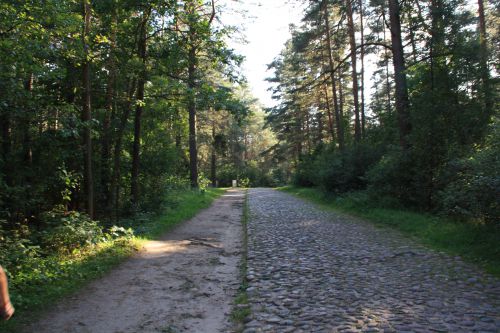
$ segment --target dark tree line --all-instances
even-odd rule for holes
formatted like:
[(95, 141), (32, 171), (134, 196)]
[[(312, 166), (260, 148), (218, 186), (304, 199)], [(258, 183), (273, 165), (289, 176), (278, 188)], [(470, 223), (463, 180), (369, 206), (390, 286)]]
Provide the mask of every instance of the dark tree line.
[[(44, 229), (44, 213), (51, 212), (64, 215), (71, 211), (85, 212), (92, 218), (115, 220), (119, 217), (140, 210), (151, 210), (159, 205), (170, 183), (182, 183), (189, 178), (191, 188), (199, 188), (202, 175), (210, 173), (199, 147), (213, 146), (212, 140), (198, 131), (221, 113), (226, 114), (227, 121), (240, 126), (249, 114), (251, 99), (239, 97), (241, 78), (237, 68), (243, 59), (226, 46), (227, 39), (234, 29), (222, 24), (219, 16), (223, 14), (214, 1), (188, 0), (126, 1), (56, 0), (39, 2), (3, 1), (0, 5), (0, 214), (1, 228), (16, 230), (22, 225)], [(228, 142), (242, 138), (227, 135), (228, 128), (221, 126), (213, 129)], [(228, 152), (219, 150), (215, 155), (228, 156)]]
[[(292, 29), (292, 36), (279, 57), (270, 65), (276, 74), (268, 80), (274, 84), (273, 92), (278, 105), (268, 110), (268, 123), (281, 141), (274, 148), (275, 152), (295, 161), (295, 183), (308, 186), (315, 185), (336, 193), (363, 190), (375, 201), (391, 205), (405, 205), (424, 209), (439, 210), (454, 215), (486, 221), (498, 221), (500, 215), (497, 199), (500, 194), (498, 148), (498, 105), (495, 94), (498, 81), (498, 46), (498, 4), (479, 1), (473, 5), (462, 0), (363, 1), (308, 0), (302, 23)], [(370, 62), (373, 74), (371, 78), (366, 74)]]

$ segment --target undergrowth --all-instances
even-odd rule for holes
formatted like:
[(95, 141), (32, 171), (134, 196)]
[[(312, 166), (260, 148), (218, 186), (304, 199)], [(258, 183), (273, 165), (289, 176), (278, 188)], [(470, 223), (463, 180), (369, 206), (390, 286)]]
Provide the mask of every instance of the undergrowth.
[(193, 217), (202, 209), (209, 207), (213, 200), (226, 191), (222, 189), (208, 189), (204, 192), (185, 190), (176, 192), (166, 209), (160, 215), (138, 214), (133, 218), (126, 220), (120, 221), (120, 225), (126, 227), (118, 229), (131, 231), (115, 237), (103, 238), (100, 242), (89, 244), (80, 248), (74, 249), (70, 252), (62, 251), (45, 256), (28, 257), (22, 260), (15, 269), (15, 274), (9, 273), (9, 284), (12, 301), (16, 309), (14, 317), (8, 322), (0, 323), (0, 332), (17, 332), (23, 325), (32, 321), (41, 315), (45, 309), (49, 309), (55, 302), (79, 290), (91, 281), (102, 276), (138, 250), (144, 242), (156, 238), (181, 222)]

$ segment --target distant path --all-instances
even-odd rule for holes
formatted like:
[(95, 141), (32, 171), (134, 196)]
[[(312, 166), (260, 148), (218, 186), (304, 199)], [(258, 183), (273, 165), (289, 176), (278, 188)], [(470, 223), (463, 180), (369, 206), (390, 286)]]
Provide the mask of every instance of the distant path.
[(242, 233), (241, 220), (244, 197), (244, 192), (240, 190), (230, 190), (210, 207), (169, 233), (160, 241), (149, 242), (144, 250), (139, 255), (123, 264), (104, 278), (94, 282), (85, 290), (73, 298), (62, 303), (49, 313), (39, 322), (28, 328), (26, 332), (47, 333), (138, 333), (161, 332), (166, 333), (189, 332), (211, 333), (230, 331), (229, 316), (234, 298), (240, 283), (238, 262), (240, 262)]
[(245, 333), (256, 332), (474, 332), (500, 332), (500, 280), (478, 272), (475, 268), (459, 259), (429, 250), (388, 229), (378, 229), (357, 219), (321, 211), (313, 205), (284, 193), (268, 189), (252, 189), (249, 195), (250, 220), (249, 224), (248, 277), (250, 281), (249, 293), (253, 311), (253, 319), (246, 325)]

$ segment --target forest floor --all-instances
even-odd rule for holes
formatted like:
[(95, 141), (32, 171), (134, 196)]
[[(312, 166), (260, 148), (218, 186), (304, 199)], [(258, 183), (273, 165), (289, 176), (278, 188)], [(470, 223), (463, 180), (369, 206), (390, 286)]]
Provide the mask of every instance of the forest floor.
[(242, 212), (245, 196), (243, 190), (229, 190), (209, 208), (201, 212), (195, 217), (172, 230), (159, 240), (147, 242), (139, 253), (103, 278), (95, 281), (79, 293), (59, 304), (45, 314), (42, 319), (25, 328), (26, 332), (48, 333), (59, 332), (92, 333), (101, 332), (131, 333), (136, 332), (161, 332), (165, 333), (184, 332), (222, 332), (231, 330), (230, 314), (233, 306), (233, 301), (240, 285), (240, 270), (242, 239)]
[(248, 196), (248, 209), (250, 213), (247, 222), (248, 236), (247, 263), (248, 297), (251, 308), (244, 333), (265, 332), (495, 332), (500, 332), (500, 280), (455, 256), (432, 250), (390, 228), (381, 228), (355, 217), (320, 209), (315, 205), (285, 193), (269, 189), (251, 189)]

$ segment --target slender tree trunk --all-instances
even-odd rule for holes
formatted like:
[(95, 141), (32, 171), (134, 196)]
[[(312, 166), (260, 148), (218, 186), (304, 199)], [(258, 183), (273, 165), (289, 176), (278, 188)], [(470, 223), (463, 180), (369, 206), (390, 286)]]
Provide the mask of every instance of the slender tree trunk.
[(413, 18), (411, 13), (407, 13), (410, 26), (409, 29), (409, 33), (410, 41), (412, 49), (412, 53), (413, 61), (416, 63), (418, 60), (417, 52), (417, 48), (415, 38), (415, 27)]
[(322, 143), (323, 143), (324, 135), (324, 125), (323, 118), (324, 114), (319, 112), (316, 115), (317, 119), (318, 129), (318, 134), (314, 143), (315, 146), (317, 146)]
[(325, 97), (326, 106), (327, 112), (329, 129), (332, 141), (333, 142), (335, 142), (335, 133), (333, 121), (332, 116), (331, 107), (329, 99), (327, 85), (323, 85), (323, 86)]
[(116, 141), (114, 146), (113, 159), (113, 173), (111, 183), (111, 201), (114, 206), (115, 217), (117, 220), (118, 214), (119, 205), (120, 197), (120, 188), (121, 166), (121, 160), (122, 144), (123, 136), (127, 123), (129, 117), (132, 110), (132, 102), (136, 88), (136, 80), (134, 79), (129, 82), (129, 87), (126, 96), (126, 102), (124, 110), (122, 115), (120, 121), (118, 128), (116, 132)]
[(217, 187), (217, 178), (216, 173), (217, 175), (216, 166), (217, 168), (216, 162), (217, 158), (216, 153), (216, 140), (215, 142), (216, 136), (215, 128), (215, 124), (213, 121), (212, 126), (212, 140), (213, 140), (211, 156), (211, 173), (212, 187)]
[[(24, 125), (23, 132), (23, 160), (27, 169), (31, 168), (33, 160), (32, 159), (32, 140), (30, 131), (31, 125), (31, 117), (30, 112), (32, 112), (31, 101), (32, 103), (32, 93), (33, 87), (34, 75), (31, 73), (28, 78), (25, 82), (24, 87), (29, 97), (26, 110), (24, 111), (26, 112), (23, 127)], [(30, 180), (28, 177), (27, 181), (29, 182)]]
[(147, 24), (149, 17), (149, 10), (143, 14), (143, 18), (141, 23), (138, 47), (138, 54), (142, 62), (143, 67), (138, 79), (136, 96), (137, 102), (134, 119), (134, 137), (132, 157), (131, 184), (131, 199), (132, 203), (137, 204), (139, 201), (139, 184), (140, 162), (141, 131), (142, 114), (144, 109), (144, 94), (146, 78), (147, 34)]
[[(384, 49), (385, 65), (385, 70), (386, 78), (385, 76), (386, 86), (386, 93), (387, 97), (386, 110), (389, 115), (391, 111), (391, 88), (389, 72), (389, 57), (388, 53), (386, 49)], [(386, 41), (386, 31), (385, 26), (384, 24), (383, 30), (383, 34), (384, 42)], [(385, 20), (385, 11), (383, 10), (384, 22)]]
[(182, 146), (182, 136), (181, 131), (182, 133), (181, 125), (181, 121), (182, 121), (180, 113), (180, 111), (176, 109), (175, 114), (173, 121), (173, 133), (175, 133), (175, 146), (178, 152), (181, 152)]
[(111, 121), (114, 110), (114, 94), (116, 75), (115, 53), (114, 55), (116, 44), (116, 14), (113, 10), (113, 17), (111, 23), (110, 53), (108, 61), (108, 75), (106, 95), (106, 112), (104, 117), (101, 141), (102, 145), (101, 156), (101, 185), (103, 193), (106, 210), (110, 210), (112, 204), (111, 197), (110, 177), (111, 139)]
[(345, 98), (343, 92), (343, 79), (342, 74), (343, 73), (339, 72), (338, 85), (338, 89), (339, 95), (338, 100), (339, 98), (339, 110), (340, 120), (338, 121), (343, 121), (344, 117), (344, 106)]
[(5, 109), (2, 113), (0, 118), (2, 135), (2, 147), (3, 171), (5, 183), (9, 186), (12, 186), (12, 181), (10, 163), (10, 156), (12, 143), (11, 142), (11, 123), (10, 116)]
[(400, 138), (400, 144), (403, 149), (409, 149), (409, 135), (411, 131), (411, 127), (409, 109), (409, 101), (407, 84), (405, 62), (401, 35), (400, 10), (398, 0), (388, 0), (390, 20), (392, 47), (393, 61), (395, 80), (395, 88), (396, 92), (395, 97), (396, 101), (396, 109), (398, 117), (398, 123)]
[[(444, 52), (446, 48), (445, 43), (445, 26), (443, 13), (444, 9), (444, 3), (440, 0), (431, 0), (431, 17), (432, 21), (431, 26), (430, 51), (431, 71), (431, 90), (434, 90), (435, 86), (437, 85), (442, 87), (447, 84), (447, 80), (445, 78), (448, 73), (443, 71), (443, 67), (440, 60), (434, 56)], [(439, 80), (436, 80), (436, 73), (437, 71)]]
[(337, 130), (337, 138), (340, 151), (344, 150), (344, 139), (343, 124), (341, 120), (341, 116), (337, 96), (337, 92), (335, 76), (333, 58), (332, 46), (331, 41), (331, 35), (327, 2), (326, 0), (323, 0), (323, 10), (324, 22), (325, 26), (327, 47), (329, 66), (330, 76), (332, 84), (332, 93), (333, 97), (336, 122)]
[(355, 32), (352, 7), (351, 0), (345, 0), (347, 15), (348, 25), (347, 23), (349, 39), (350, 46), (351, 64), (352, 70), (351, 74), (352, 78), (352, 89), (354, 105), (355, 123), (354, 130), (355, 128), (355, 142), (360, 142), (361, 138), (361, 124), (360, 119), (359, 96), (359, 88), (357, 72), (357, 62), (356, 49)]
[(189, 129), (189, 142), (190, 164), (190, 180), (192, 188), (198, 188), (198, 162), (196, 124), (196, 99), (195, 95), (196, 85), (196, 77), (195, 79), (197, 62), (196, 55), (196, 49), (194, 45), (194, 31), (190, 31), (191, 37), (190, 39), (191, 43), (188, 56), (188, 97)]
[(307, 153), (310, 154), (312, 149), (311, 137), (310, 122), (310, 117), (308, 111), (305, 110), (304, 116), (305, 120), (305, 127), (306, 137)]
[(490, 85), (490, 81), (488, 65), (488, 50), (487, 46), (486, 23), (485, 14), (483, 0), (478, 0), (479, 29), (480, 43), (480, 55), (481, 77), (483, 88), (485, 110), (486, 117), (492, 113), (493, 105), (493, 101), (491, 89)]
[[(363, 138), (365, 138), (366, 125), (365, 104), (365, 63), (364, 59), (365, 55), (365, 51), (364, 46), (362, 46), (360, 51), (361, 61), (361, 105), (360, 103), (361, 109), (361, 132)], [(365, 45), (364, 44), (364, 21), (363, 4), (363, 0), (359, 0), (360, 22), (361, 41), (361, 45)]]
[(90, 123), (92, 119), (91, 110), (91, 93), (90, 72), (89, 47), (88, 42), (90, 30), (91, 18), (91, 8), (89, 0), (83, 0), (84, 14), (84, 23), (83, 42), (85, 59), (83, 65), (83, 106), (82, 119), (85, 124), (84, 132), (83, 134), (85, 151), (84, 152), (84, 178), (86, 201), (86, 209), (88, 214), (92, 219), (94, 216), (94, 196), (92, 164), (92, 143)]

